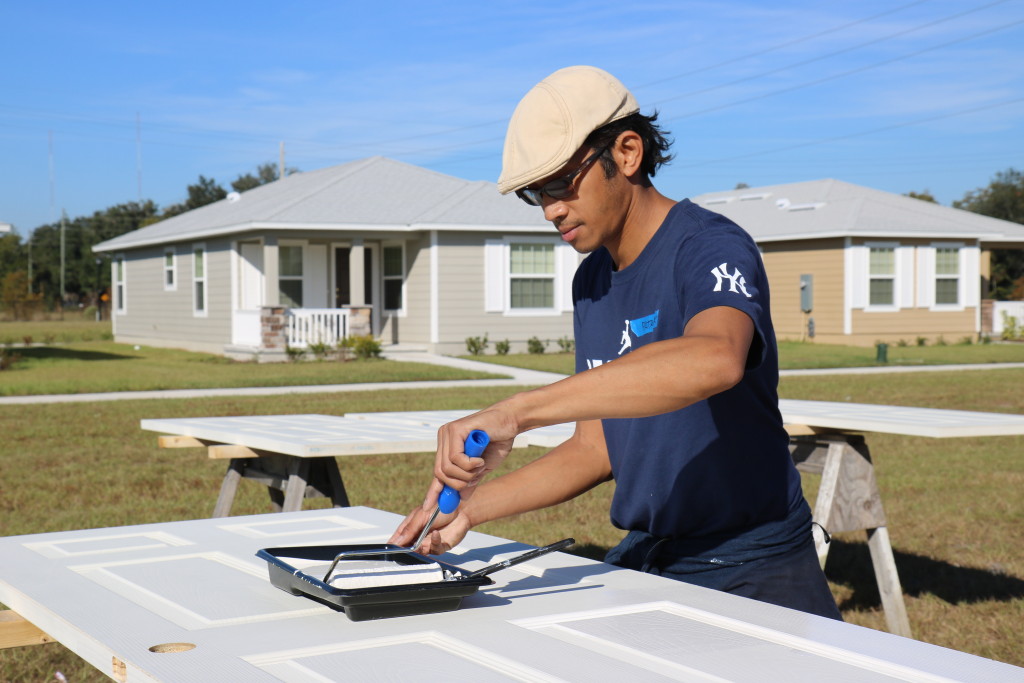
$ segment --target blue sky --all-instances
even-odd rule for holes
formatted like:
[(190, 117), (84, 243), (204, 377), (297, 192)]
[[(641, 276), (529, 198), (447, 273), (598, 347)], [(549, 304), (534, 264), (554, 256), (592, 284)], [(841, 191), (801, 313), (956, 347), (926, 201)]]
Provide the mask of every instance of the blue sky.
[(987, 183), (997, 171), (1024, 167), (1024, 0), (760, 1), (500, 2), (161, 2), (7, 2), (0, 3), (0, 26), (4, 26), (4, 63), (0, 70), (0, 222), (12, 223), (21, 235), (58, 218), (62, 209), (73, 217), (142, 197), (164, 206), (181, 201), (201, 173), (225, 185), (261, 163), (276, 161), (283, 140), (287, 166), (311, 170), (379, 154), (463, 178), (496, 181), (506, 121), (520, 97), (539, 80), (564, 65), (591, 64), (607, 69), (632, 89), (645, 113), (656, 108), (675, 141), (676, 160), (654, 179), (664, 193), (676, 199), (705, 192), (831, 177), (896, 193), (930, 190), (944, 205)]

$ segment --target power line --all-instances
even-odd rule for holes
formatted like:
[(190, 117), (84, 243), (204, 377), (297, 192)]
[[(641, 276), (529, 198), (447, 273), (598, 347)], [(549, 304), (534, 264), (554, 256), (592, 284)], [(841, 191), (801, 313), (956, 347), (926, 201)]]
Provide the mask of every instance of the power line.
[(717, 159), (704, 161), (675, 167), (680, 168), (690, 168), (710, 164), (721, 163), (770, 154), (839, 141), (892, 130), (978, 112), (985, 111), (1024, 102), (1024, 97), (996, 103), (990, 103), (954, 112), (892, 124), (868, 130), (793, 144), (785, 146)]
[(919, 0), (896, 8), (801, 37), (720, 62), (663, 78), (634, 87), (634, 90), (642, 89), (681, 78), (694, 75), (726, 66), (805, 42), (892, 14), (917, 5), (923, 4), (932, 0)]
[(718, 111), (780, 94), (791, 92), (866, 71), (910, 58), (955, 44), (971, 40), (1019, 25), (1024, 23), (1024, 19), (978, 33), (874, 63), (829, 76), (784, 88), (696, 111), (670, 117), (665, 120), (669, 121), (683, 119)]
[[(996, 0), (990, 3), (923, 24), (862, 43), (756, 74), (702, 89), (676, 95), (652, 102), (652, 106), (710, 92), (742, 83), (760, 79), (764, 77), (854, 51), (944, 23), (993, 6), (1004, 3), (1010, 0)], [(942, 47), (960, 41), (956, 40), (938, 47)], [(986, 33), (981, 33), (971, 37), (977, 37)], [(907, 56), (913, 56), (920, 53), (912, 53)], [(878, 63), (884, 65), (888, 61)]]

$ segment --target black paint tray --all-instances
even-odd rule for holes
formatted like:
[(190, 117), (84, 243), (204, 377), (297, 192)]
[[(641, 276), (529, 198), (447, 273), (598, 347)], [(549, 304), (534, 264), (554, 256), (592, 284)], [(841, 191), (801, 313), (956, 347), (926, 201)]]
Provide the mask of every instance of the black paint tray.
[[(259, 550), (256, 555), (268, 562), (269, 576), (272, 585), (294, 595), (303, 595), (327, 605), (343, 609), (350, 620), (357, 621), (458, 610), (463, 597), (474, 593), (482, 586), (493, 585), (492, 579), (483, 575), (472, 576), (460, 568), (414, 552), (394, 552), (403, 550), (399, 545), (345, 545), (268, 548)], [(327, 584), (318, 577), (295, 568), (289, 561), (297, 559), (331, 562), (342, 552), (360, 551), (360, 559), (373, 560), (388, 560), (403, 564), (439, 564), (444, 571), (453, 575), (452, 579), (428, 583), (352, 589), (343, 589)], [(379, 555), (365, 554), (373, 550), (381, 550)]]

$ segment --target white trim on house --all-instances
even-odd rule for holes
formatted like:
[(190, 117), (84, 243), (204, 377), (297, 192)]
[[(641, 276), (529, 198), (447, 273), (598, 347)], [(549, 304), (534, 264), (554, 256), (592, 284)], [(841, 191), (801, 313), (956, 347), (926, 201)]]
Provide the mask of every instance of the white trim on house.
[[(863, 255), (859, 260), (860, 269), (856, 276), (863, 288), (862, 301), (864, 311), (870, 313), (894, 312), (900, 310), (901, 304), (905, 301), (904, 296), (906, 285), (905, 280), (907, 276), (903, 261), (901, 246), (898, 242), (886, 241), (872, 241), (853, 248), (861, 251)], [(891, 276), (877, 273), (872, 274), (870, 269), (871, 253), (872, 249), (883, 250), (892, 250), (893, 271)], [(871, 299), (871, 281), (884, 279), (892, 281), (892, 302), (887, 304), (872, 304)]]
[(440, 343), (440, 320), (439, 269), (439, 234), (437, 230), (430, 230), (429, 265), (430, 270), (429, 283), (430, 316), (429, 323), (429, 337), (432, 344)]
[[(574, 249), (555, 236), (505, 236), (500, 239), (486, 239), (484, 248), (485, 280), (485, 312), (497, 312), (508, 317), (532, 316), (537, 317), (560, 315), (566, 311), (572, 311), (572, 279), (579, 261)], [(544, 278), (551, 278), (553, 285), (552, 307), (548, 308), (513, 308), (512, 300), (511, 248), (512, 244), (540, 244), (553, 246), (553, 272)], [(515, 277), (529, 277), (521, 274)]]
[[(177, 252), (176, 247), (171, 246), (164, 249), (164, 256), (163, 277), (164, 275), (163, 287), (164, 291), (177, 291), (178, 278), (177, 273)], [(170, 255), (170, 263), (168, 266), (167, 259)]]
[[(192, 317), (208, 317), (208, 303), (209, 297), (208, 286), (208, 277), (209, 261), (205, 242), (192, 243)], [(202, 265), (202, 274), (198, 273), (197, 264), (201, 259)], [(201, 288), (201, 296), (196, 295)], [(201, 254), (201, 258), (197, 259), (197, 254)]]
[(113, 314), (118, 316), (128, 314), (127, 300), (128, 296), (127, 291), (128, 276), (127, 271), (127, 260), (124, 253), (119, 253), (114, 256), (111, 262), (112, 271), (111, 275), (113, 304), (111, 309)]
[[(406, 244), (404, 240), (389, 240), (381, 242), (381, 309), (384, 313), (402, 318), (407, 316), (407, 291), (406, 282), (407, 278), (406, 249)], [(400, 292), (400, 306), (396, 309), (387, 309), (387, 288), (388, 280), (399, 280)], [(397, 275), (388, 275), (386, 268), (387, 263), (386, 250), (397, 247), (400, 251), (401, 270)]]
[(852, 334), (852, 312), (856, 305), (855, 264), (856, 255), (852, 247), (852, 241), (851, 237), (845, 237), (843, 250), (844, 268), (843, 324), (844, 334)]

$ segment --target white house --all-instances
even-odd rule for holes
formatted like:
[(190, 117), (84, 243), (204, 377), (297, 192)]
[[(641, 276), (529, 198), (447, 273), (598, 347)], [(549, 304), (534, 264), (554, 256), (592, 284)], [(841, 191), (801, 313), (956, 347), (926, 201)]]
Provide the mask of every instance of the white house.
[(509, 339), (513, 351), (524, 350), (530, 337), (548, 342), (572, 335), (571, 279), (581, 258), (559, 237), (538, 208), (527, 206), (513, 195), (501, 196), (492, 182), (471, 182), (379, 156), (291, 176), (97, 244), (94, 251), (112, 256), (112, 319), (116, 341), (179, 348), (236, 356), (281, 355), (283, 349), (267, 349), (265, 312), (282, 309), (290, 331), (289, 345), (300, 346), (319, 341), (330, 343), (350, 332), (352, 310), (369, 310), (371, 332), (382, 341), (444, 353), (466, 352), (466, 338), (487, 335), (492, 342)]

